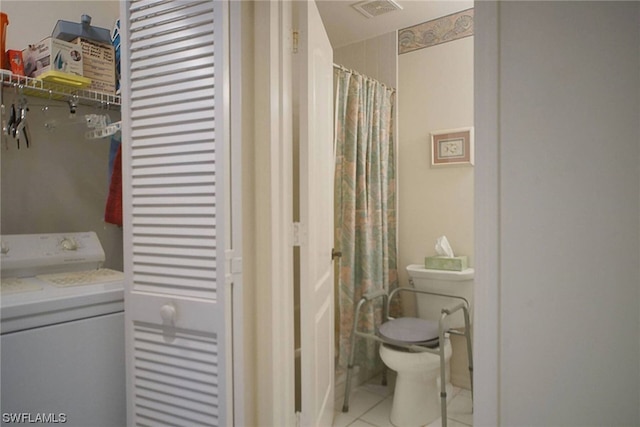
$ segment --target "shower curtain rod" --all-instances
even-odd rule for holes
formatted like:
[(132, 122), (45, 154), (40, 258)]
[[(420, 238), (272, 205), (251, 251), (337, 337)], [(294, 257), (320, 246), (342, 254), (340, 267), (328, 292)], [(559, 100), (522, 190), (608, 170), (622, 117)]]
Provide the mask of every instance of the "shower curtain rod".
[(341, 65), (334, 63), (333, 62), (333, 67), (337, 69), (357, 75), (361, 76), (365, 79), (371, 80), (377, 82), (394, 93), (396, 92), (396, 89), (387, 85), (383, 83), (378, 80), (368, 76), (355, 70), (347, 68)]

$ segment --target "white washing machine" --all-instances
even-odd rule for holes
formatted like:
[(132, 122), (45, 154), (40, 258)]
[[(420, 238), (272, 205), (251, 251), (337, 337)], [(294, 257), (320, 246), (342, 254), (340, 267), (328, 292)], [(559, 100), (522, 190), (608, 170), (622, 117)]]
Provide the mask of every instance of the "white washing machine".
[(113, 427), (126, 425), (124, 330), (123, 273), (101, 267), (106, 257), (95, 232), (61, 234), (2, 235), (1, 239), (0, 362), (1, 404), (2, 424), (33, 423), (40, 425), (96, 426)]

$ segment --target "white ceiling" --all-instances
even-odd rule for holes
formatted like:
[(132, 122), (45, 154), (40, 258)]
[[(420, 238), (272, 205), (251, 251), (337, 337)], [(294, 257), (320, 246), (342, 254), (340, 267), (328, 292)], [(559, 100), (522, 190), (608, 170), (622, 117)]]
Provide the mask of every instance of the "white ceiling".
[(354, 3), (358, 3), (363, 0), (315, 0), (333, 48), (341, 47), (349, 44), (408, 27), (440, 17), (473, 7), (473, 0), (462, 1), (458, 0), (395, 0), (403, 9), (371, 18), (366, 17), (350, 6)]

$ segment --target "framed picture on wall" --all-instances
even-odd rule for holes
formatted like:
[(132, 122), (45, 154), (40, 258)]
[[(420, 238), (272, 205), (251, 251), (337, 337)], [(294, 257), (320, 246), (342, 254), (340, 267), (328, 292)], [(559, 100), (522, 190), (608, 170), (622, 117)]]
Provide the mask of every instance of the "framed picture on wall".
[(431, 134), (431, 144), (432, 166), (457, 165), (474, 165), (474, 159), (473, 132), (473, 127), (436, 131)]

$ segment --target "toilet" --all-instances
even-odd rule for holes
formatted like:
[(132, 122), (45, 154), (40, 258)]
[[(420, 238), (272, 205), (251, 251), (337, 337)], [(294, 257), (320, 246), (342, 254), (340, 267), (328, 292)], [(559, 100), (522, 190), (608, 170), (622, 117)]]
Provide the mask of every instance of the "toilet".
[[(393, 425), (399, 427), (415, 427), (427, 425), (439, 418), (441, 413), (440, 402), (440, 360), (438, 354), (426, 353), (415, 353), (383, 343), (380, 347), (380, 357), (387, 367), (397, 372), (397, 376), (390, 419)], [(470, 268), (460, 271), (430, 270), (421, 265), (408, 265), (407, 270), (413, 286), (417, 289), (465, 298), (470, 303), (470, 314), (472, 307), (474, 269)], [(407, 319), (403, 329), (409, 341), (419, 342), (433, 336), (434, 330), (425, 331), (420, 323), (420, 319), (439, 320), (442, 307), (450, 306), (460, 300), (430, 295), (416, 294), (418, 315), (419, 319)], [(447, 395), (451, 397), (450, 370), (450, 361), (452, 353), (451, 343), (448, 336), (445, 340), (446, 381)], [(464, 328), (464, 317), (462, 312), (457, 312), (448, 318), (448, 328)], [(398, 335), (399, 331), (381, 331), (389, 336)], [(434, 334), (437, 338), (437, 329)]]

